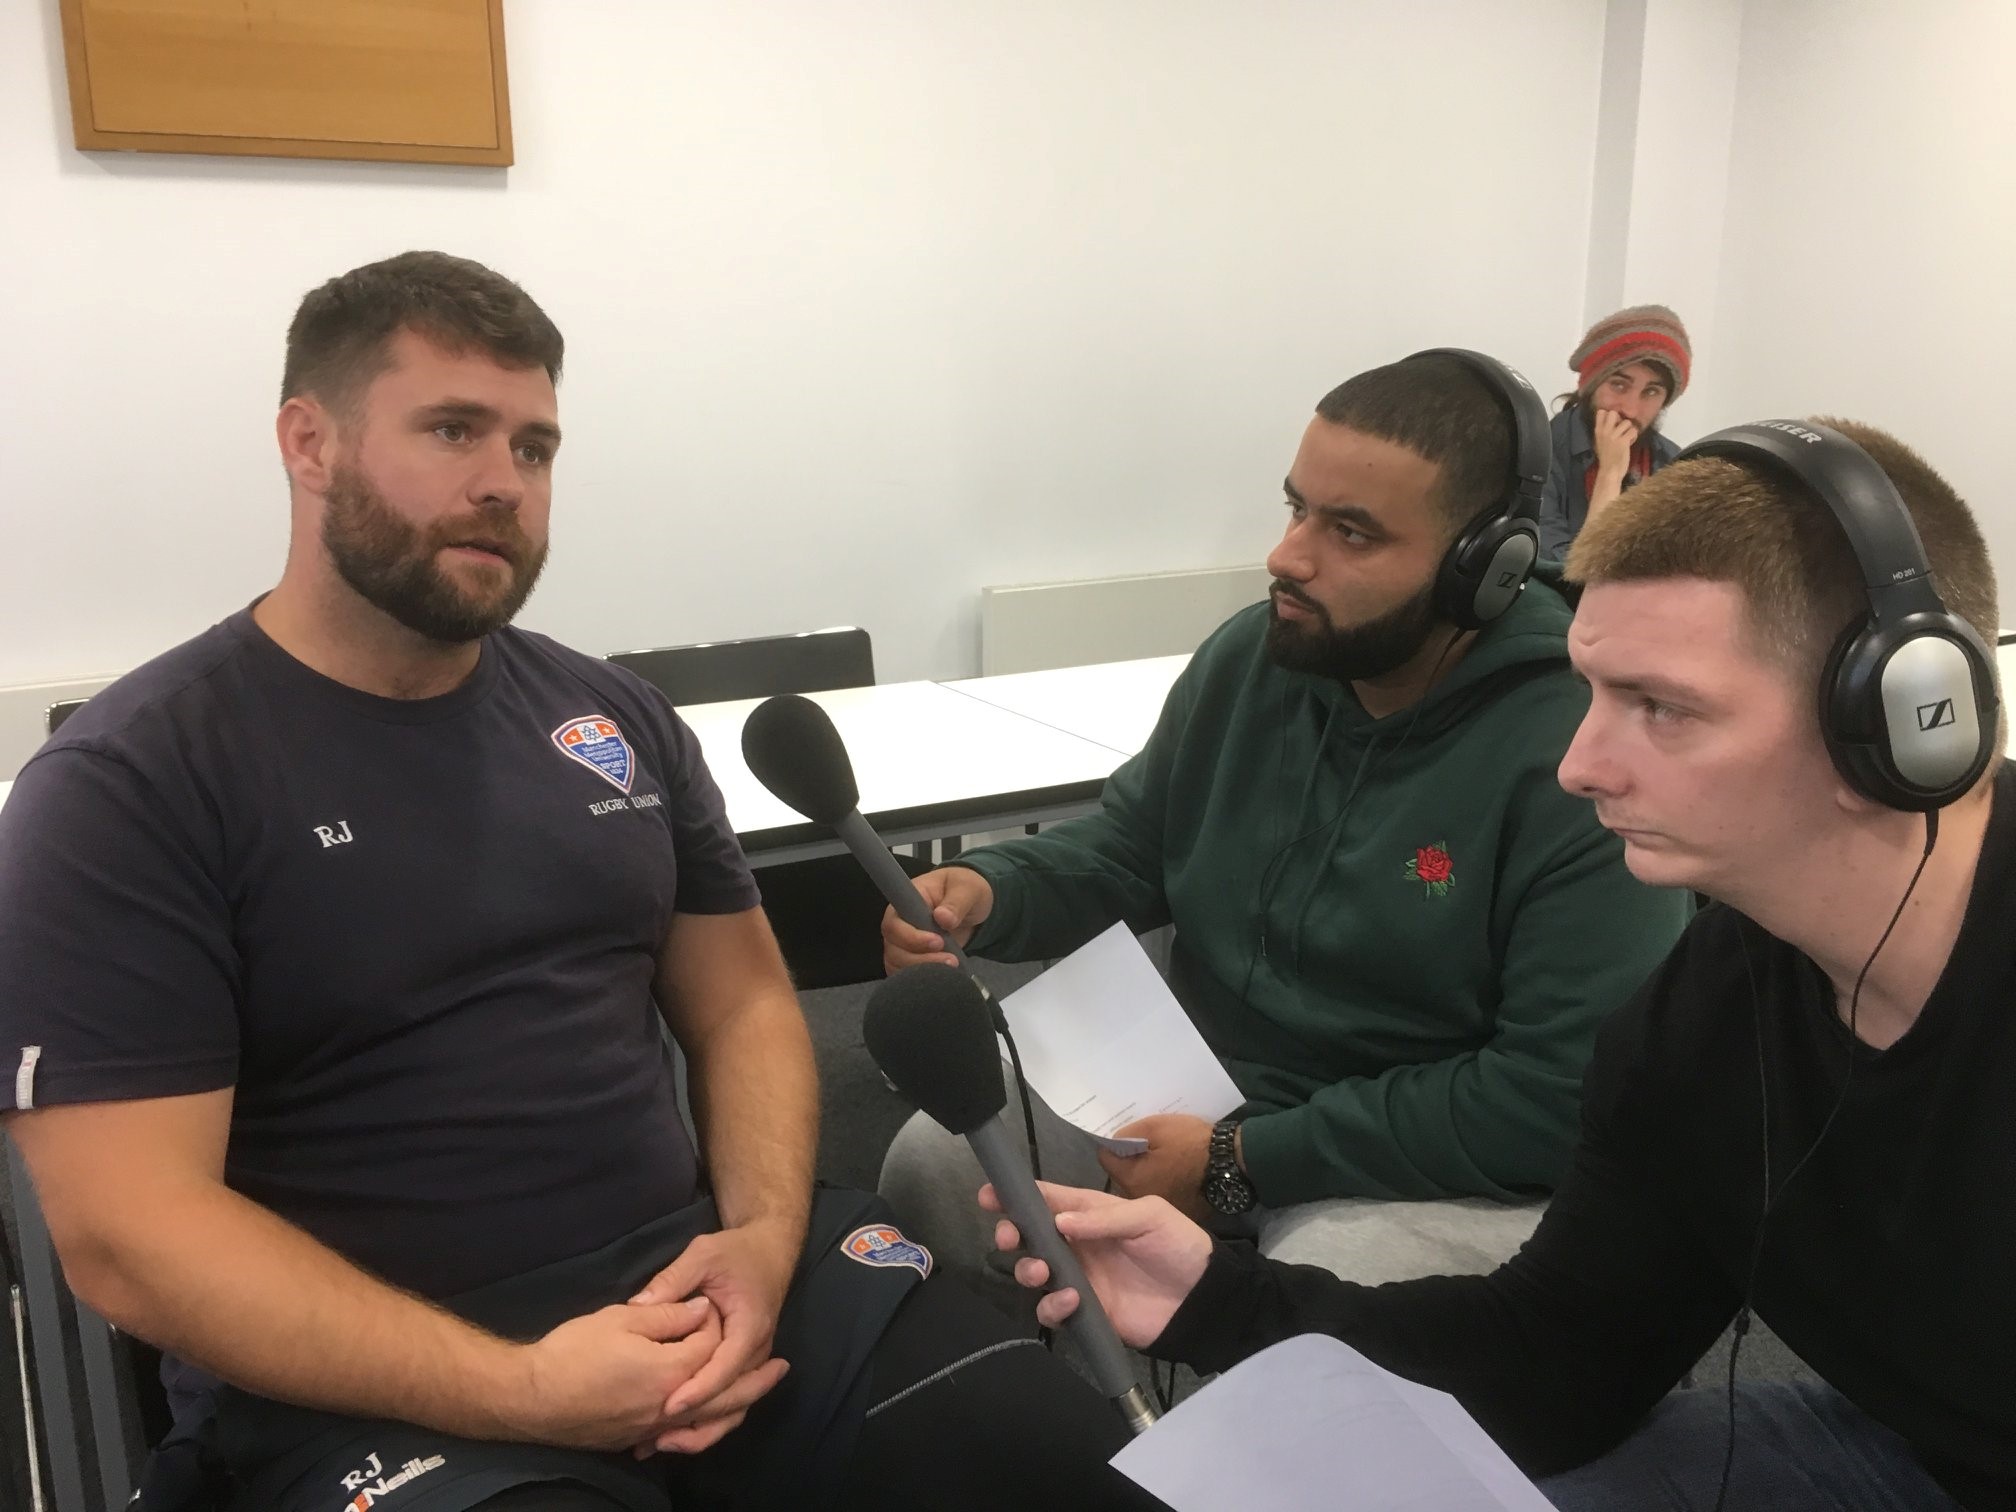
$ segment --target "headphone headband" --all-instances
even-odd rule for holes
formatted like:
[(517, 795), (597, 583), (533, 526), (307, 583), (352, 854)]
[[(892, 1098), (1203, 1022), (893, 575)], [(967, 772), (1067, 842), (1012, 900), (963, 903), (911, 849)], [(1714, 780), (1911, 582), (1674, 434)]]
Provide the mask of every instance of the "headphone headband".
[(1461, 363), (1484, 383), (1506, 412), (1514, 428), (1513, 485), (1503, 502), (1492, 509), (1494, 514), (1537, 521), (1542, 496), (1551, 465), (1552, 445), (1545, 405), (1528, 380), (1515, 369), (1481, 352), (1464, 348), (1438, 347), (1415, 352), (1403, 361), (1432, 357), (1448, 357)]
[(1907, 614), (1943, 609), (1932, 583), (1928, 559), (1912, 516), (1904, 509), (1889, 478), (1866, 452), (1839, 431), (1811, 422), (1777, 419), (1739, 425), (1711, 434), (1685, 449), (1676, 460), (1713, 455), (1742, 463), (1760, 464), (1800, 485), (1828, 506), (1840, 524), (1854, 554), (1873, 615), (1880, 624), (1892, 623)]

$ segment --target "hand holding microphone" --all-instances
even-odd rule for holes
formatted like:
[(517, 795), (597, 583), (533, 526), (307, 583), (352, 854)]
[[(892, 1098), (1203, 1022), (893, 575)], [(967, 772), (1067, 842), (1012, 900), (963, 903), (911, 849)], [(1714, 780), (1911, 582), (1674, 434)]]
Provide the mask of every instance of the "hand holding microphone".
[[(1135, 1348), (1147, 1348), (1160, 1336), (1207, 1268), (1213, 1245), (1208, 1233), (1161, 1197), (1127, 1199), (1096, 1191), (1038, 1183), (1038, 1190), (1053, 1215), (1058, 1231), (1071, 1247), (1122, 1341)], [(1037, 1304), (1037, 1321), (1048, 1327), (1064, 1326), (1081, 1303), (1077, 1291), (1068, 1289), (1050, 1290)], [(1051, 1286), (1049, 1267), (1041, 1257), (1025, 1256), (1015, 1263), (1015, 1280), (1026, 1288), (1043, 1292)], [(1026, 1248), (1016, 1224), (1005, 1218), (996, 1225), (996, 1248), (1011, 1253)], [(1005, 1212), (997, 1192), (990, 1186), (981, 1191), (981, 1205), (992, 1212)]]
[(944, 941), (961, 950), (991, 911), (994, 899), (991, 884), (976, 870), (955, 865), (937, 869), (912, 880), (925, 905), (933, 927), (928, 931), (908, 921), (892, 906), (886, 913), (881, 924), (884, 968), (889, 973), (928, 963), (957, 964)]
[(863, 1038), (871, 1055), (889, 1079), (939, 1125), (966, 1139), (989, 1179), (998, 1209), (1009, 1215), (1029, 1251), (1041, 1259), (1056, 1286), (1075, 1290), (1078, 1300), (1065, 1323), (1099, 1387), (1137, 1434), (1152, 1424), (1156, 1414), (1134, 1375), (1122, 1344), (1071, 1249), (1060, 1236), (1032, 1176), (1021, 1144), (1002, 1118), (1006, 1096), (990, 1004), (974, 981), (953, 967), (929, 963), (888, 978), (872, 994), (863, 1017)]
[[(803, 695), (788, 694), (769, 697), (750, 714), (741, 734), (742, 753), (751, 772), (772, 794), (804, 816), (835, 831), (901, 919), (920, 935), (938, 935), (938, 925), (919, 890), (859, 812), (859, 789), (845, 745), (825, 710)], [(955, 939), (945, 939), (942, 951), (962, 967), (965, 961)]]

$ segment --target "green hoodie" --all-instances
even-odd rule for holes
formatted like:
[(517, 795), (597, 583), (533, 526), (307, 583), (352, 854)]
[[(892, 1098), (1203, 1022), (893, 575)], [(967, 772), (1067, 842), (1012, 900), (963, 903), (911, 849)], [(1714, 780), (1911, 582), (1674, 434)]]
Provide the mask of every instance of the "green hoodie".
[(1170, 985), (1247, 1098), (1241, 1145), (1260, 1200), (1275, 1208), (1326, 1197), (1528, 1196), (1551, 1189), (1563, 1174), (1576, 1128), (1580, 1082), (1600, 1019), (1638, 987), (1677, 939), (1692, 909), (1688, 894), (1638, 884), (1588, 802), (1562, 792), (1554, 775), (1588, 701), (1565, 656), (1570, 610), (1552, 586), (1534, 582), (1420, 704), (1375, 720), (1343, 682), (1279, 669), (1265, 652), (1266, 604), (1242, 610), (1209, 638), (1174, 685), (1148, 745), (1111, 776), (1097, 812), (959, 858), (993, 884), (996, 903), (971, 948), (1002, 961), (1062, 956), (1122, 918), (1137, 932), (1175, 923)]

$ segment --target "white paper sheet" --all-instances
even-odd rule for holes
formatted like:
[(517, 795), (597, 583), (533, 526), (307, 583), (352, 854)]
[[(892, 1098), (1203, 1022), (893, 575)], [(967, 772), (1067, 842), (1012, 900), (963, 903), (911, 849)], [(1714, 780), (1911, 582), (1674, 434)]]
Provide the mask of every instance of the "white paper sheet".
[(1031, 1086), (1056, 1113), (1120, 1154), (1137, 1154), (1146, 1148), (1145, 1140), (1113, 1138), (1113, 1131), (1152, 1113), (1185, 1113), (1216, 1122), (1245, 1100), (1181, 1008), (1133, 934), (1119, 923), (1001, 1001)]
[(1111, 1463), (1178, 1512), (1332, 1512), (1551, 1512), (1551, 1506), (1451, 1396), (1395, 1377), (1335, 1338), (1304, 1334), (1256, 1354), (1199, 1391), (1116, 1454)]

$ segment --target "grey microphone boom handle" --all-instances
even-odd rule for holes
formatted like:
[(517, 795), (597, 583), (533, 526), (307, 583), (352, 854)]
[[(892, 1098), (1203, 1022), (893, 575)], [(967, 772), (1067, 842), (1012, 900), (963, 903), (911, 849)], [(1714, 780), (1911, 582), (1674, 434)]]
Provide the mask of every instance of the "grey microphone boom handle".
[(1006, 1216), (1016, 1225), (1026, 1249), (1049, 1265), (1051, 1289), (1074, 1288), (1080, 1304), (1065, 1324), (1085, 1356), (1098, 1389), (1116, 1404), (1131, 1431), (1139, 1435), (1155, 1422), (1157, 1415), (1136, 1379), (1125, 1350), (1077, 1258), (1061, 1235), (1029, 1172), (1024, 1147), (999, 1113), (965, 1136), (995, 1188)]
[(965, 954), (954, 941), (931, 917), (931, 910), (911, 879), (897, 863), (880, 838), (859, 812), (851, 811), (831, 826), (900, 917), (914, 928), (939, 936), (944, 940), (944, 948), (962, 969), (966, 966)]

